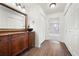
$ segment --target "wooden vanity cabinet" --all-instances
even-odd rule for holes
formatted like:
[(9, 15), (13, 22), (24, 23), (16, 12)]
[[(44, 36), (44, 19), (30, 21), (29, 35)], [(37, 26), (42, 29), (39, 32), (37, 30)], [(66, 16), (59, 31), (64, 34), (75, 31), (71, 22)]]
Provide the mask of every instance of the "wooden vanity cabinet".
[(19, 32), (15, 33), (10, 33), (12, 34), (7, 33), (3, 33), (2, 36), (0, 33), (0, 56), (9, 56), (7, 55), (11, 56), (14, 56), (19, 54), (25, 50), (29, 48), (29, 49), (33, 47), (35, 47), (35, 32), (23, 32), (17, 33)]
[(0, 56), (9, 56), (7, 55), (12, 56), (14, 56), (19, 54), (24, 51), (24, 50), (28, 48), (28, 33), (26, 32), (22, 32), (24, 33), (16, 33), (8, 34), (7, 32), (5, 36), (5, 33), (1, 35), (0, 33)]

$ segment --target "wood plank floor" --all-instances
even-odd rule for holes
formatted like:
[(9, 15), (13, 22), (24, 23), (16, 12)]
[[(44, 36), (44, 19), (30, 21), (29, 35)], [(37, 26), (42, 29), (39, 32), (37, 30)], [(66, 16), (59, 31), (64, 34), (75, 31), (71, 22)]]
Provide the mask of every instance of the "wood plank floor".
[(24, 53), (24, 54), (21, 55), (24, 56), (71, 56), (70, 52), (69, 52), (64, 43), (56, 41), (52, 41), (46, 40), (41, 44), (43, 45), (39, 48), (33, 48), (29, 50), (29, 51)]

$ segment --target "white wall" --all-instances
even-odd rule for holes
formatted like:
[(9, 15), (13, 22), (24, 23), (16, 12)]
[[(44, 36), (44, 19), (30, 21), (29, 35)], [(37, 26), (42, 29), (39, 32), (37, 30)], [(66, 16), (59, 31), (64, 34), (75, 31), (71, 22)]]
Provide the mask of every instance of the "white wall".
[(45, 17), (44, 19), (45, 16), (43, 12), (43, 11), (40, 6), (32, 4), (31, 3), (31, 7), (28, 14), (28, 25), (30, 25), (30, 27), (34, 29), (36, 35), (35, 44), (36, 47), (40, 47), (42, 42), (45, 40)]
[(24, 29), (25, 27), (25, 16), (14, 11), (10, 9), (0, 5), (0, 28), (4, 28), (5, 30), (5, 28), (16, 29)]
[(64, 25), (63, 25), (65, 29), (64, 30), (64, 41), (65, 43), (72, 55), (77, 55), (75, 56), (79, 55), (79, 4), (75, 3), (77, 4), (73, 3), (69, 8), (67, 12), (64, 17)]
[(64, 16), (62, 16), (58, 19), (60, 20), (59, 23), (60, 27), (59, 25), (60, 35), (60, 41), (63, 42), (64, 42), (64, 32), (65, 28), (64, 27), (65, 23), (64, 19), (65, 20)]

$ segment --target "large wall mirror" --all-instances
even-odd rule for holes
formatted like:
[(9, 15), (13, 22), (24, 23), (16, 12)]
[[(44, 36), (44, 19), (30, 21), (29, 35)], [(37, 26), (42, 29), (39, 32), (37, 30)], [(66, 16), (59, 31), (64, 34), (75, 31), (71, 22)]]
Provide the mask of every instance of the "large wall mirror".
[(6, 7), (2, 5), (0, 5), (0, 29), (25, 29), (25, 16), (17, 12)]

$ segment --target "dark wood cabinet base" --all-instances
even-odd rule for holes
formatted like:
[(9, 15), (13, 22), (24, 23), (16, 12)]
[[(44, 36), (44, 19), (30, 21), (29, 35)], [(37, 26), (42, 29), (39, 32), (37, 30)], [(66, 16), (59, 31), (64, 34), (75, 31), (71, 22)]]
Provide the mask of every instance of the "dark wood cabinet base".
[(28, 48), (28, 33), (26, 32), (22, 32), (24, 33), (15, 33), (17, 34), (13, 33), (8, 33), (10, 34), (6, 33), (2, 34), (2, 37), (0, 33), (0, 56), (13, 56), (17, 55)]
[(35, 32), (10, 32), (8, 33), (4, 33), (0, 34), (0, 56), (14, 56), (18, 55), (24, 51), (31, 49), (33, 47), (35, 47)]

